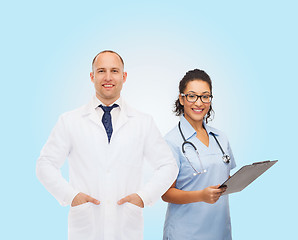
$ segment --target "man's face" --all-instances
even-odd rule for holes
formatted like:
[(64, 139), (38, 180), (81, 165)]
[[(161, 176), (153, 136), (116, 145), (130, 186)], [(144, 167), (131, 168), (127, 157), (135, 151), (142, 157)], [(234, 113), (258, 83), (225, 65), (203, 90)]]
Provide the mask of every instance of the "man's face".
[(96, 95), (99, 100), (106, 105), (109, 105), (116, 101), (120, 96), (120, 94), (123, 84), (126, 80), (127, 76), (127, 73), (123, 71), (123, 65), (120, 59), (115, 53), (106, 52), (98, 55), (93, 65), (93, 72), (90, 73), (90, 77), (94, 85), (96, 91)]

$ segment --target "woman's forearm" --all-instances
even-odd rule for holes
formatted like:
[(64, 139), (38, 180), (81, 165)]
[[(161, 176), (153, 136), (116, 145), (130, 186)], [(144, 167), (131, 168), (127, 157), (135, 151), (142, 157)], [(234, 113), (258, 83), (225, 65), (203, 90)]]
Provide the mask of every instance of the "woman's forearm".
[(184, 204), (198, 202), (205, 202), (211, 204), (212, 204), (218, 201), (218, 200), (222, 194), (227, 189), (223, 188), (219, 188), (220, 184), (216, 186), (210, 186), (202, 190), (192, 191), (186, 191), (178, 189), (173, 186), (162, 196), (162, 199), (166, 202), (177, 204)]
[(203, 190), (193, 191), (186, 191), (175, 188), (170, 188), (162, 197), (162, 199), (166, 202), (177, 204), (185, 204), (190, 203), (203, 201)]

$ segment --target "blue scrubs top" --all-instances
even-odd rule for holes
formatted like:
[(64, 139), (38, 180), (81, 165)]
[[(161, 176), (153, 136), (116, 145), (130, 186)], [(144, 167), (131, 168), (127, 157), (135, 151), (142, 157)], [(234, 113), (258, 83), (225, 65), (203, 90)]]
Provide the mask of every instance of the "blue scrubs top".
[[(204, 145), (196, 136), (196, 132), (189, 122), (182, 115), (180, 121), (182, 131), (187, 141), (193, 142), (197, 149), (204, 168), (208, 172), (193, 176), (194, 171), (182, 152), (183, 139), (177, 126), (168, 133), (165, 138), (171, 149), (176, 159), (179, 169), (179, 173), (176, 182), (176, 188), (187, 191), (201, 190), (207, 187), (221, 184), (230, 176), (230, 170), (236, 166), (232, 151), (227, 138), (222, 132), (214, 128), (208, 126), (203, 124), (209, 136), (209, 146)], [(204, 202), (200, 202), (185, 204), (177, 204), (169, 203), (167, 210), (164, 228), (163, 240), (228, 240), (232, 239), (231, 234), (231, 227), (228, 195), (222, 195), (215, 204), (209, 204)], [(185, 151), (194, 168), (199, 172), (202, 171), (197, 154), (194, 149), (190, 144), (185, 144)], [(211, 133), (214, 133), (225, 153), (230, 156), (230, 163), (224, 163), (222, 159), (223, 154)]]

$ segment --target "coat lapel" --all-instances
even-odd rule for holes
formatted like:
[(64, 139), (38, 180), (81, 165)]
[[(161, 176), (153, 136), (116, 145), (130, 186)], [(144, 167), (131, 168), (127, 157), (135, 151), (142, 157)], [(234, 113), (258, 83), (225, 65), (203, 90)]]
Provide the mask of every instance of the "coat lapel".
[[(129, 118), (135, 116), (137, 113), (137, 111), (132, 108), (128, 105), (126, 103), (122, 98), (122, 106), (118, 119), (117, 118), (116, 126), (113, 127), (113, 130), (112, 139), (114, 134), (115, 136), (121, 128), (125, 126), (125, 125), (129, 120)], [(91, 100), (88, 104), (83, 107), (82, 116), (84, 116), (86, 117), (92, 122), (98, 126), (102, 129), (104, 133), (106, 133), (103, 125), (96, 112), (96, 111), (92, 105), (92, 101)]]
[(89, 120), (98, 126), (104, 131), (105, 131), (104, 127), (101, 121), (101, 118), (100, 120), (96, 111), (92, 105), (92, 101), (90, 101), (86, 106), (85, 104), (83, 111), (82, 116), (89, 118), (87, 119)]
[(124, 111), (120, 111), (119, 117), (116, 123), (116, 125), (113, 130), (113, 135), (117, 134), (117, 133), (121, 127), (125, 125), (128, 121), (128, 119), (129, 119), (127, 115)]
[(116, 125), (113, 130), (113, 134), (117, 134), (118, 131), (128, 122), (130, 117), (135, 116), (136, 113), (134, 109), (133, 109), (128, 105), (126, 103), (122, 98), (122, 108), (119, 115), (118, 119), (116, 123)]

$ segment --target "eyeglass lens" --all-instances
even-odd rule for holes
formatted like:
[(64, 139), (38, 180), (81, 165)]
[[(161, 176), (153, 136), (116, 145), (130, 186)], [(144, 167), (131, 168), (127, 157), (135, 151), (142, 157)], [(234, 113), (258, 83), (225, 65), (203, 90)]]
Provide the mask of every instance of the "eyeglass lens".
[(198, 99), (199, 97), (200, 99), (203, 103), (210, 103), (212, 99), (212, 97), (211, 96), (206, 94), (207, 95), (201, 95), (189, 94), (184, 95), (186, 96), (187, 101), (192, 102), (196, 102)]

